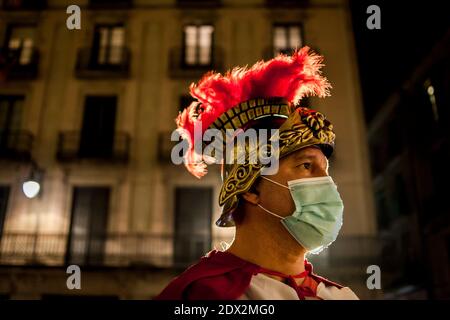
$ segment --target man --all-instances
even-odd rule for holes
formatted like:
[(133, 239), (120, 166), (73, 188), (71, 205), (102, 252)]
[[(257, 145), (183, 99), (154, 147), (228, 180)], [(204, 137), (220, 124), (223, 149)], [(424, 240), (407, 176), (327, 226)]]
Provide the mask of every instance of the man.
[[(191, 85), (191, 95), (198, 100), (192, 104), (177, 118), (178, 130), (189, 145), (185, 164), (189, 171), (199, 178), (206, 173), (206, 163), (211, 157), (199, 155), (195, 147), (198, 142), (206, 146), (208, 142), (199, 142), (194, 128), (200, 124), (202, 128), (217, 129), (223, 134), (223, 145), (226, 151), (237, 154), (244, 149), (244, 158), (237, 156), (230, 164), (215, 153), (212, 157), (221, 162), (223, 183), (219, 198), (223, 211), (216, 225), (220, 227), (236, 227), (234, 242), (224, 251), (212, 250), (171, 282), (155, 299), (359, 299), (350, 289), (316, 275), (311, 264), (304, 256), (309, 252), (318, 253), (328, 246), (335, 240), (342, 225), (343, 204), (336, 186), (328, 173), (328, 159), (333, 151), (335, 136), (331, 123), (319, 112), (299, 106), (300, 99), (305, 96), (315, 94), (322, 97), (328, 94), (329, 83), (320, 75), (321, 57), (309, 52), (309, 48), (305, 47), (289, 56), (281, 55), (267, 62), (259, 62), (250, 68), (236, 68), (224, 75), (209, 73), (196, 85)], [(238, 130), (235, 137), (252, 129), (277, 129), (268, 143), (258, 142), (257, 147), (241, 146), (226, 141), (227, 129)], [(278, 160), (278, 168), (269, 170), (262, 157), (253, 162), (251, 155), (268, 149), (267, 155)]]

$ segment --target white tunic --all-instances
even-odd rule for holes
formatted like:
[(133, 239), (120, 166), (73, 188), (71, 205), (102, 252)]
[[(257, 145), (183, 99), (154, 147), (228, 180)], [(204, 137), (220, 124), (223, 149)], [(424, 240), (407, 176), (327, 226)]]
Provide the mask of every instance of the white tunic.
[[(287, 284), (261, 273), (259, 273), (252, 277), (250, 284), (246, 291), (238, 300), (299, 300), (296, 290)], [(359, 300), (355, 293), (348, 287), (338, 288), (334, 286), (327, 286), (322, 282), (318, 284), (316, 293), (317, 297), (306, 297), (307, 300), (316, 300), (320, 299), (327, 300)]]

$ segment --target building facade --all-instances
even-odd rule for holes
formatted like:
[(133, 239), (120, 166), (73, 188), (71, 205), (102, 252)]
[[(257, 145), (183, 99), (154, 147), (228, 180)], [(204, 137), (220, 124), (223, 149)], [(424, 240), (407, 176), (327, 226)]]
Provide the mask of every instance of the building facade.
[[(368, 133), (372, 167), (373, 185), (380, 236), (394, 239), (391, 243), (391, 250), (384, 257), (386, 268), (391, 271), (385, 282), (391, 289), (387, 297), (397, 298), (446, 299), (450, 298), (450, 230), (449, 209), (446, 202), (446, 182), (450, 177), (446, 168), (450, 158), (450, 138), (449, 127), (450, 115), (448, 111), (449, 98), (450, 68), (448, 59), (450, 52), (448, 44), (450, 40), (450, 30), (436, 42), (418, 65), (411, 69), (408, 77), (401, 87), (393, 90), (386, 101), (379, 106), (377, 114), (368, 120)], [(418, 273), (424, 276), (417, 277)]]
[[(102, 298), (152, 298), (181, 270), (213, 247), (220, 248), (220, 241), (233, 239), (234, 228), (220, 229), (213, 224), (220, 214), (217, 200), (221, 182), (218, 168), (213, 168), (201, 181), (194, 178), (180, 165), (174, 165), (170, 160), (175, 116), (189, 103), (188, 86), (208, 70), (224, 71), (236, 65), (250, 65), (261, 59), (269, 59), (279, 52), (289, 52), (296, 47), (308, 45), (325, 57), (324, 73), (333, 85), (332, 96), (325, 99), (310, 99), (307, 104), (325, 113), (334, 125), (338, 139), (330, 170), (338, 184), (345, 203), (345, 222), (339, 240), (321, 256), (311, 257), (319, 273), (349, 285), (362, 297), (379, 297), (381, 291), (369, 291), (366, 286), (366, 266), (379, 263), (380, 247), (378, 241), (363, 113), (348, 5), (344, 0), (301, 1), (237, 0), (198, 1), (193, 0), (77, 1), (49, 1), (2, 0), (0, 12), (0, 196), (0, 295), (6, 298), (55, 298), (74, 295)], [(74, 264), (80, 266), (82, 273), (82, 290), (68, 290), (66, 267)], [(81, 9), (81, 29), (69, 30), (65, 22), (70, 15), (65, 9), (74, 3)], [(23, 182), (38, 175), (41, 189), (37, 197), (29, 199), (22, 192)]]

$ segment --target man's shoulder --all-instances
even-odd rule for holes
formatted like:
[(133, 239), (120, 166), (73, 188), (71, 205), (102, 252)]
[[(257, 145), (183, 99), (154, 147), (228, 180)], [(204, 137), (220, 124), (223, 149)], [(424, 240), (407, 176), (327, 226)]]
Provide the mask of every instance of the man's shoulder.
[(320, 298), (324, 300), (359, 300), (358, 296), (352, 291), (349, 287), (343, 286), (338, 287), (333, 285), (327, 285), (323, 282), (319, 284), (317, 288), (316, 295)]
[(200, 260), (190, 266), (181, 273), (171, 280), (168, 284), (155, 299), (158, 300), (176, 300), (185, 299), (188, 292), (194, 283), (198, 282), (202, 278), (214, 277), (224, 272), (213, 263), (208, 255), (208, 254), (200, 258)]
[(191, 300), (224, 299), (228, 299), (244, 290), (249, 283), (251, 278), (253, 269), (246, 264), (240, 264), (235, 261), (230, 260), (225, 256), (215, 251), (211, 251), (204, 256), (196, 263), (191, 266), (178, 276), (171, 281), (168, 285), (155, 299), (160, 300), (179, 300), (186, 299)]
[(310, 274), (317, 283), (316, 291), (316, 295), (320, 298), (326, 300), (359, 300), (356, 294), (348, 287), (323, 277), (316, 274)]
[(231, 282), (226, 273), (221, 273), (208, 277), (204, 277), (196, 280), (191, 283), (189, 287), (185, 291), (185, 296), (187, 300), (225, 300), (229, 299), (230, 294), (229, 290)]

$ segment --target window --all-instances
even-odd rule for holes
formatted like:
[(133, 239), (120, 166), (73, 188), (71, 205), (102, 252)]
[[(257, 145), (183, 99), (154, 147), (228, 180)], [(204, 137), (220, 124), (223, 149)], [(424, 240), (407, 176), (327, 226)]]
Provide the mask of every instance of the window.
[(184, 27), (184, 64), (187, 66), (206, 66), (211, 65), (212, 61), (212, 53), (213, 37), (214, 27), (210, 25), (188, 25)]
[(384, 189), (380, 189), (375, 192), (375, 201), (377, 212), (377, 218), (378, 226), (379, 230), (385, 230), (389, 228), (390, 220), (389, 213), (389, 209), (387, 204), (386, 193)]
[(0, 186), (0, 239), (1, 239), (3, 231), (4, 223), (6, 215), (8, 201), (10, 189), (8, 186)]
[(303, 43), (302, 30), (301, 25), (295, 24), (288, 24), (286, 25), (275, 25), (273, 28), (273, 50), (274, 50), (273, 54), (276, 55), (280, 53), (289, 54), (295, 49), (301, 47)]
[(20, 95), (0, 95), (0, 132), (8, 131), (19, 130), (21, 126), (21, 120), (24, 98), (24, 96)]
[(178, 110), (179, 112), (183, 112), (183, 110), (189, 106), (194, 100), (194, 99), (192, 96), (188, 95), (181, 95), (179, 99), (179, 106)]
[(129, 76), (130, 58), (130, 54), (129, 50), (126, 46), (125, 39), (125, 27), (121, 24), (116, 23), (114, 24), (97, 24), (94, 29), (92, 45), (80, 48), (77, 55), (77, 62), (75, 68), (76, 76), (80, 78), (125, 78)]
[(79, 152), (81, 157), (90, 158), (109, 158), (112, 156), (114, 144), (115, 128), (117, 101), (117, 96), (87, 96), (85, 102)]
[(2, 1), (4, 2), (0, 1), (0, 7), (1, 9), (3, 3), (3, 9), (11, 10), (28, 9), (26, 10), (35, 9), (44, 9), (46, 6), (46, 0), (4, 0)]
[(11, 96), (4, 96), (0, 95), (0, 153), (5, 152), (17, 144), (18, 132), (21, 128), (21, 116), (22, 118), (24, 96), (15, 95)]
[[(450, 235), (447, 235), (445, 240), (446, 240), (447, 257), (447, 264), (450, 265)], [(446, 277), (450, 276), (450, 268), (448, 269), (449, 271), (449, 275)]]
[(97, 25), (94, 38), (94, 43), (93, 47), (94, 49), (92, 58), (94, 59), (96, 64), (105, 65), (116, 65), (122, 63), (124, 50), (124, 27), (121, 25)]
[(211, 219), (213, 192), (212, 188), (206, 187), (179, 187), (175, 189), (175, 228), (174, 259), (176, 268), (188, 265), (199, 259), (204, 253), (210, 250), (211, 240)]
[(66, 259), (69, 263), (83, 265), (90, 264), (97, 265), (103, 263), (105, 243), (106, 239), (110, 197), (110, 187), (74, 187), (73, 192), (71, 222), (67, 255)]
[(408, 197), (408, 189), (403, 176), (398, 172), (393, 179), (392, 203), (391, 205), (393, 209), (397, 216), (406, 215), (410, 215), (410, 205)]
[(31, 63), (34, 49), (35, 41), (35, 34), (36, 28), (33, 26), (10, 26), (8, 31), (7, 42), (6, 46), (8, 50), (9, 55), (13, 55), (13, 56), (18, 58), (18, 63), (21, 65), (26, 65)]

